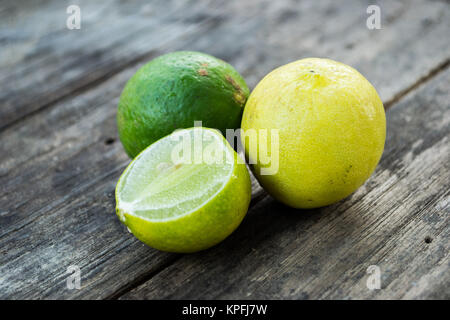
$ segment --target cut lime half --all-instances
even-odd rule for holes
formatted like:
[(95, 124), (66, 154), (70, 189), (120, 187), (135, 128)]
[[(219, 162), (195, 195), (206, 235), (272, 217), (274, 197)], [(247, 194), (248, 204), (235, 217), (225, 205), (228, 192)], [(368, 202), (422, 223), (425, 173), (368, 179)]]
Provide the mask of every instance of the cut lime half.
[(248, 172), (243, 161), (238, 161), (238, 156), (221, 134), (216, 130), (197, 127), (195, 128), (179, 130), (159, 140), (147, 148), (134, 159), (120, 177), (116, 189), (116, 212), (119, 218), (139, 240), (156, 249), (174, 252), (193, 252), (211, 247), (224, 239), (237, 228), (247, 211), (251, 195), (251, 184)]

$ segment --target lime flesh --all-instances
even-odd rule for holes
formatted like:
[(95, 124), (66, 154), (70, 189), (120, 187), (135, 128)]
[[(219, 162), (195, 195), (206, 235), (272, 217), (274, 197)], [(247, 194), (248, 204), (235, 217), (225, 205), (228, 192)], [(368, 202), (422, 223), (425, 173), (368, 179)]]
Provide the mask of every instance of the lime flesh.
[(179, 252), (192, 252), (208, 248), (223, 240), (238, 226), (247, 212), (251, 191), (249, 175), (244, 164), (237, 162), (237, 155), (220, 133), (214, 130), (202, 128), (193, 128), (178, 131), (156, 142), (147, 148), (132, 161), (120, 178), (116, 188), (116, 212), (120, 219), (138, 239), (153, 247), (164, 251)]

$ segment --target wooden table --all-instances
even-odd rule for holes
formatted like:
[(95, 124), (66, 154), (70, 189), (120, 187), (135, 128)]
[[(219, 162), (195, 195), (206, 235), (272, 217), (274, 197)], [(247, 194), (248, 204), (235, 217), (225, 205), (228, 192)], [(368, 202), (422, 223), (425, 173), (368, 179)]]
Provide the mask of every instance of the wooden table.
[[(69, 30), (66, 25), (68, 3), (54, 0), (37, 2), (3, 1), (0, 5), (0, 252), (0, 299), (85, 298), (154, 299), (202, 298), (223, 299), (335, 299), (450, 298), (449, 246), (450, 180), (450, 4), (446, 1), (377, 1), (381, 11), (381, 30), (366, 27), (368, 1), (154, 1), (147, 3), (116, 1), (76, 1), (81, 9), (81, 29)], [(293, 210), (272, 199), (255, 182), (251, 207), (241, 226), (221, 244), (203, 252), (186, 255), (161, 252), (145, 246), (129, 233), (115, 215), (114, 187), (120, 174), (129, 162), (118, 139), (115, 118), (118, 98), (125, 83), (143, 63), (161, 54), (176, 50), (198, 50), (218, 56), (234, 65), (253, 88), (262, 77), (277, 66), (308, 56), (328, 57), (355, 66), (377, 89), (387, 110), (387, 139), (383, 157), (374, 174), (356, 193), (341, 202), (317, 210)], [(368, 269), (372, 264), (380, 268), (381, 289), (372, 290), (367, 287)], [(81, 289), (68, 289), (68, 266), (80, 267)]]

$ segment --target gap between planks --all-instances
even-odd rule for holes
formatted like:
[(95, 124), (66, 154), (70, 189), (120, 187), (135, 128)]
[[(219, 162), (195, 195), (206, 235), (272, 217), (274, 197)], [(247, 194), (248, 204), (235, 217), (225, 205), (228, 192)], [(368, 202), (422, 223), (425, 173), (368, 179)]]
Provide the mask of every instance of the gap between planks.
[(430, 70), (428, 74), (420, 78), (414, 83), (408, 87), (401, 91), (396, 94), (384, 104), (385, 110), (389, 109), (393, 105), (401, 100), (405, 96), (430, 80), (441, 72), (445, 71), (445, 70), (450, 64), (450, 58), (447, 58), (446, 60), (438, 65), (434, 68)]

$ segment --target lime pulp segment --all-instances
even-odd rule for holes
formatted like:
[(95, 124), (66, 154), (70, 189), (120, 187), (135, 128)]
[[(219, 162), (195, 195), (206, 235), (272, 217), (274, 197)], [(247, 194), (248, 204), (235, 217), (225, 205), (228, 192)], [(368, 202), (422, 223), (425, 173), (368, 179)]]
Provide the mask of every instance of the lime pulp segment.
[(125, 220), (124, 213), (135, 215), (147, 220), (158, 221), (173, 219), (193, 211), (205, 204), (219, 192), (229, 180), (234, 168), (233, 155), (222, 136), (214, 131), (197, 128), (199, 129), (180, 130), (156, 142), (142, 152), (128, 167), (120, 179), (117, 188), (118, 207), (119, 217)]

